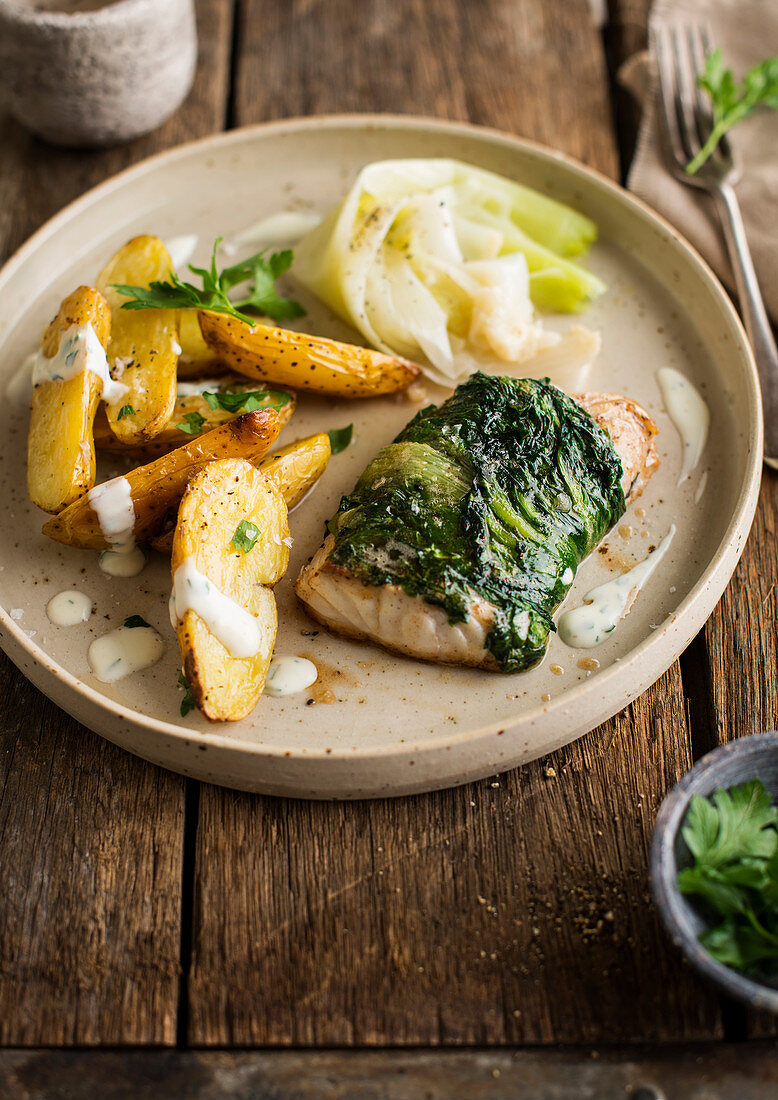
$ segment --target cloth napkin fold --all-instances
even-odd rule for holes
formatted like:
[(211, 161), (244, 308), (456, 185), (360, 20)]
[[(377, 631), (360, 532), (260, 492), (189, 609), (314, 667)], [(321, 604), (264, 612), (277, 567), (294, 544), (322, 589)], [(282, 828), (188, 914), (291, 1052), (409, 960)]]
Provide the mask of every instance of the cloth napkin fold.
[[(666, 167), (660, 143), (654, 72), (647, 52), (628, 59), (619, 72), (619, 79), (644, 105), (635, 156), (628, 175), (627, 187), (666, 217), (697, 248), (729, 288), (735, 287), (717, 215), (708, 196), (673, 179)], [(778, 111), (760, 108), (730, 131), (729, 137), (743, 173), (736, 188), (761, 289), (767, 309), (778, 322)], [(725, 65), (732, 69), (738, 81), (747, 69), (764, 58), (778, 54), (778, 0), (657, 0), (652, 8), (651, 23), (687, 25), (692, 22), (708, 24), (713, 45), (721, 46)]]

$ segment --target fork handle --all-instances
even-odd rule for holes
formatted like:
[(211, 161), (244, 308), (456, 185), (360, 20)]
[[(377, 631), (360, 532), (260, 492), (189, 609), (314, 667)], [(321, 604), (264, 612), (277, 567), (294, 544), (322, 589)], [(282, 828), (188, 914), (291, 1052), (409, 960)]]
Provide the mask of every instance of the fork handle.
[(759, 287), (737, 198), (731, 185), (723, 184), (713, 190), (712, 194), (720, 219), (733, 270), (739, 300), (740, 310), (753, 350), (761, 385), (764, 423), (764, 462), (773, 468), (778, 470), (778, 350)]

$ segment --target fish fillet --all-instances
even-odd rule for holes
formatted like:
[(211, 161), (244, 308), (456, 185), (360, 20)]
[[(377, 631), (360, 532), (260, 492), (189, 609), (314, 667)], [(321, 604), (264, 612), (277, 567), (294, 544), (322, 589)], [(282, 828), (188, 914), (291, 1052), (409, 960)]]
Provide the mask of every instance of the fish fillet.
[[(295, 591), (310, 615), (333, 632), (354, 639), (367, 640), (395, 652), (434, 662), (509, 671), (517, 669), (496, 657), (488, 641), (500, 616), (500, 607), (483, 594), (470, 589), (465, 614), (455, 622), (447, 609), (409, 592), (400, 583), (366, 583), (341, 563), (332, 559), (335, 537), (330, 533), (308, 564), (302, 568)], [(612, 394), (586, 393), (573, 398), (608, 435), (623, 469), (620, 481), (626, 503), (640, 495), (659, 463), (654, 438), (658, 429), (648, 414), (630, 398)], [(573, 580), (573, 570), (563, 577), (566, 592)], [(542, 653), (530, 662), (536, 663)]]

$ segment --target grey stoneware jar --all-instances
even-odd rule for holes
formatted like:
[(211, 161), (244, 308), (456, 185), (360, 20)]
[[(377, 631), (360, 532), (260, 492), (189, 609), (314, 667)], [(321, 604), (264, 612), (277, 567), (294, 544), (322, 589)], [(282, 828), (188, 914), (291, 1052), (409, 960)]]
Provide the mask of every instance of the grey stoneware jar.
[(155, 129), (179, 107), (191, 88), (196, 66), (197, 44), (193, 0), (70, 0), (0, 0), (0, 99), (15, 118), (32, 132), (54, 144), (77, 147), (98, 147), (125, 142)]

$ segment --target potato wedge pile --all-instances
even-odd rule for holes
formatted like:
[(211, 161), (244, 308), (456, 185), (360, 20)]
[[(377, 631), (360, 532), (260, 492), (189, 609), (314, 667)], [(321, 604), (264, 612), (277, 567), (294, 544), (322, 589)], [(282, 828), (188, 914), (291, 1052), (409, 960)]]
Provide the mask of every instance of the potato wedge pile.
[[(144, 565), (138, 543), (170, 555), (176, 628), (186, 680), (193, 702), (210, 721), (236, 720), (248, 714), (261, 696), (275, 641), (277, 617), (272, 587), (287, 569), (290, 545), (288, 515), (322, 475), (331, 457), (330, 434), (321, 431), (268, 453), (281, 430), (294, 414), (298, 396), (307, 392), (353, 398), (391, 393), (408, 386), (420, 373), (414, 364), (364, 348), (242, 319), (168, 297), (171, 290), (199, 293), (176, 280), (168, 252), (160, 238), (141, 234), (120, 248), (97, 276), (94, 286), (81, 286), (66, 298), (43, 336), (35, 365), (28, 447), (28, 490), (33, 503), (51, 514), (42, 531), (57, 542), (78, 548), (134, 555), (122, 567), (100, 564), (112, 576), (130, 576)], [(96, 487), (96, 451), (125, 457), (130, 470)], [(224, 622), (235, 621), (238, 634), (224, 633)]]

